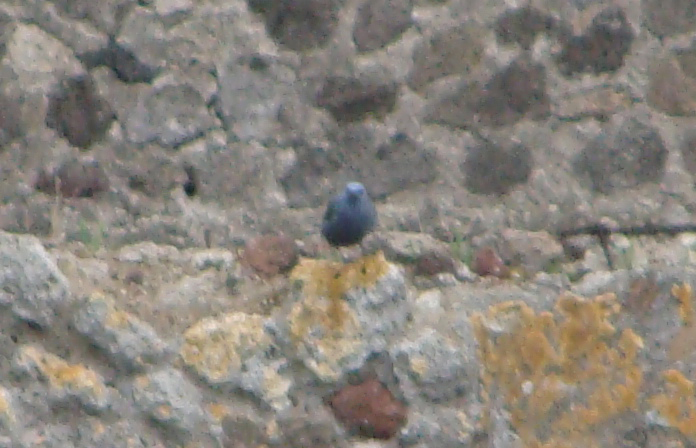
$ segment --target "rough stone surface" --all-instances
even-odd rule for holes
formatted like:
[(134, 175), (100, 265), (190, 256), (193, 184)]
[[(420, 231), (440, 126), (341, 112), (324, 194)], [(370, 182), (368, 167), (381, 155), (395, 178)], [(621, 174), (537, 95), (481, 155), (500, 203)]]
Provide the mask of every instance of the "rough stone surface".
[(282, 374), (288, 362), (281, 356), (274, 342), (264, 329), (265, 320), (262, 316), (239, 313), (234, 313), (215, 318), (209, 318), (197, 323), (186, 331), (180, 354), (184, 363), (213, 386), (230, 386), (243, 389), (254, 394), (274, 408), (282, 409), (290, 405), (287, 394), (292, 382)]
[(648, 30), (649, 30), (658, 37), (664, 37), (695, 30), (696, 29), (693, 20), (696, 15), (696, 6), (691, 2), (687, 0), (670, 0), (665, 2), (661, 2), (656, 0), (643, 0), (642, 5), (645, 15), (645, 22)]
[(54, 406), (68, 406), (73, 399), (84, 411), (91, 413), (103, 413), (113, 406), (117, 393), (105, 384), (104, 379), (96, 372), (80, 364), (71, 364), (59, 357), (33, 345), (21, 346), (12, 362), (13, 373), (20, 378), (27, 378), (34, 382), (34, 386), (45, 382), (48, 389), (48, 396)]
[(369, 379), (355, 385), (347, 385), (337, 392), (330, 398), (329, 402), (336, 417), (346, 426), (349, 431), (368, 437), (379, 439), (388, 439), (393, 437), (406, 420), (407, 416), (407, 407), (397, 401), (390, 392), (376, 379)]
[(610, 7), (603, 11), (594, 18), (591, 25), (583, 35), (573, 37), (568, 39), (559, 57), (558, 62), (562, 72), (568, 76), (587, 71), (596, 73), (613, 72), (621, 68), (624, 64), (624, 59), (630, 48), (635, 37), (631, 26), (628, 22), (624, 11), (618, 8)]
[(13, 315), (19, 319), (36, 325), (40, 327), (50, 327), (60, 309), (65, 308), (71, 300), (68, 281), (35, 237), (14, 235), (8, 233), (0, 232), (0, 283), (2, 287), (0, 294), (0, 304), (10, 309)]
[(63, 197), (92, 197), (97, 194), (108, 191), (110, 184), (107, 173), (97, 161), (88, 159), (81, 159), (73, 158), (63, 162), (54, 172), (42, 170), (38, 174), (35, 183), (35, 188), (48, 194), (59, 195)]
[[(133, 398), (136, 406), (150, 418), (170, 431), (172, 441), (187, 442), (191, 440), (196, 440), (203, 446), (211, 446), (204, 440), (222, 430), (215, 427), (214, 420), (205, 411), (201, 392), (177, 370), (169, 367), (152, 373), (136, 377), (133, 384)], [(205, 433), (209, 433), (206, 438)]]
[(335, 76), (327, 79), (317, 96), (316, 101), (317, 106), (327, 109), (338, 122), (354, 122), (370, 116), (380, 120), (394, 109), (397, 98), (397, 87), (396, 83), (375, 77), (371, 80), (371, 77), (353, 77)]
[(77, 305), (78, 309), (73, 318), (75, 329), (93, 344), (105, 352), (116, 366), (132, 370), (139, 370), (150, 364), (155, 364), (163, 360), (169, 351), (167, 344), (161, 339), (150, 326), (131, 315), (116, 308), (113, 298), (98, 294), (92, 294)]
[(589, 176), (593, 189), (599, 192), (606, 193), (619, 189), (635, 187), (643, 183), (659, 181), (664, 171), (668, 154), (668, 150), (658, 130), (634, 117), (630, 117), (615, 124), (604, 133), (585, 147), (575, 162), (578, 171)]
[(126, 132), (130, 140), (137, 144), (142, 144), (156, 141), (166, 147), (174, 147), (179, 146), (201, 136), (213, 127), (215, 123), (207, 108), (204, 100), (201, 96), (193, 87), (186, 85), (168, 85), (151, 91), (146, 91), (139, 98), (133, 109), (126, 112), (121, 118), (125, 123)]
[(408, 78), (408, 85), (413, 89), (418, 91), (434, 81), (450, 75), (467, 75), (479, 64), (484, 50), (480, 27), (470, 23), (465, 24), (442, 31), (438, 31), (426, 41), (420, 43), (413, 53), (413, 67)]
[(380, 48), (397, 39), (412, 24), (411, 15), (413, 6), (411, 0), (376, 0), (378, 1), (363, 2), (358, 10), (353, 32), (353, 38), (358, 52), (369, 52)]
[(466, 159), (460, 166), (465, 176), (464, 184), (473, 193), (502, 195), (521, 184), (527, 182), (534, 166), (534, 162), (531, 150), (523, 145), (519, 144), (500, 144), (490, 141), (484, 141), (470, 149)]
[[(535, 0), (531, 1), (353, 0), (7, 0), (0, 3), (0, 229), (25, 235), (0, 234), (0, 385), (0, 447), (278, 447), (303, 448), (599, 446), (634, 448), (690, 446), (693, 442), (694, 300), (696, 237), (661, 226), (693, 225), (696, 200), (694, 136), (696, 125), (696, 10), (692, 0)], [(337, 392), (375, 377), (405, 409), (409, 419), (386, 441), (365, 438), (337, 420), (329, 401)], [(379, 213), (379, 226), (359, 247), (332, 249), (321, 238), (322, 212), (328, 200), (347, 183), (358, 181), (369, 191)], [(256, 245), (261, 263), (246, 263), (245, 244), (282, 232), (293, 245)], [(629, 232), (557, 238), (558, 231), (599, 224)]]
[(468, 370), (469, 361), (464, 352), (460, 350), (458, 342), (441, 334), (430, 328), (422, 329), (420, 335), (415, 340), (400, 344), (390, 350), (394, 359), (401, 368), (402, 382), (412, 381), (416, 383), (415, 389), (429, 400), (437, 402), (453, 399), (464, 394), (464, 388), (468, 382), (464, 379), (475, 372)]
[(96, 93), (93, 82), (88, 77), (80, 77), (63, 80), (59, 91), (50, 96), (46, 119), (47, 125), (69, 141), (73, 145), (83, 148), (87, 148), (96, 141), (100, 140), (108, 129), (114, 116), (109, 104)]
[(408, 312), (405, 300), (408, 296), (403, 273), (395, 266), (387, 262), (382, 254), (377, 254), (343, 266), (327, 261), (304, 260), (293, 271), (292, 276), (303, 282), (304, 287), (295, 293), (282, 320), (276, 320), (271, 327), (281, 346), (289, 347), (294, 357), (301, 361), (319, 380), (327, 382), (335, 381), (343, 372), (359, 368), (372, 352), (384, 350), (393, 336), (405, 323)]
[(524, 118), (540, 120), (548, 116), (550, 109), (550, 104), (546, 84), (546, 70), (544, 66), (520, 57), (498, 72), (485, 84), (474, 82), (463, 82), (453, 94), (447, 94), (430, 105), (430, 110), (425, 117), (426, 121), (465, 129), (481, 125), (496, 127), (514, 124)]

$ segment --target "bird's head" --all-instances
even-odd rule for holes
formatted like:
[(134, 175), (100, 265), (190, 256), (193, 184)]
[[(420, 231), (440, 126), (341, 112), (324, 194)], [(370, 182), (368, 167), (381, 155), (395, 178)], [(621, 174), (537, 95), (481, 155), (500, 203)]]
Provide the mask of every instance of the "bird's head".
[(366, 193), (365, 187), (361, 183), (357, 182), (351, 182), (346, 185), (345, 193), (349, 203), (354, 204)]

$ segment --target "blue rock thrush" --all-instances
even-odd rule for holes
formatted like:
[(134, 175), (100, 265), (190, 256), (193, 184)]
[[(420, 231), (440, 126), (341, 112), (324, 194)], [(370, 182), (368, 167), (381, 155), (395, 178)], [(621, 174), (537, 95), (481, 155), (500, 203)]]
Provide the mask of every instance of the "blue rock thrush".
[(363, 185), (357, 182), (352, 182), (347, 184), (344, 191), (331, 199), (324, 214), (322, 228), (322, 234), (331, 246), (337, 247), (354, 245), (360, 243), (364, 236), (373, 230), (377, 222), (377, 212)]

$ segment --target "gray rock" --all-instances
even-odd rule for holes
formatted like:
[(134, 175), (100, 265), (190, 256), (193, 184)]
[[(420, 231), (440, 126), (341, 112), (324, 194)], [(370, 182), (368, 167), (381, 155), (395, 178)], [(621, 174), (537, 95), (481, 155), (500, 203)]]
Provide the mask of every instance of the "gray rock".
[(451, 253), (450, 247), (445, 243), (436, 239), (430, 235), (424, 233), (410, 232), (378, 232), (375, 237), (366, 242), (367, 250), (373, 250), (378, 249), (383, 250), (388, 259), (401, 263), (408, 264), (412, 264), (428, 254), (437, 254), (446, 255)]
[(117, 308), (112, 298), (101, 294), (95, 293), (84, 299), (73, 316), (73, 320), (76, 330), (107, 355), (117, 367), (132, 370), (139, 370), (150, 364), (155, 364), (163, 360), (170, 352), (168, 346), (147, 323), (141, 321), (134, 316)]
[(607, 194), (619, 189), (631, 188), (647, 182), (656, 182), (660, 180), (664, 172), (669, 152), (658, 128), (645, 120), (635, 116), (615, 118), (604, 132), (584, 148), (575, 161), (575, 168), (578, 173), (589, 177), (592, 187), (595, 191)]
[(427, 448), (437, 446), (441, 447), (468, 446), (473, 443), (476, 429), (469, 417), (462, 409), (430, 407), (432, 408), (411, 411), (407, 422), (399, 436), (400, 446), (407, 447)]
[(204, 410), (202, 396), (200, 390), (195, 386), (178, 370), (171, 368), (166, 368), (143, 376), (136, 377), (133, 383), (133, 398), (137, 407), (147, 416), (164, 427), (170, 438), (180, 443), (186, 443), (195, 440), (202, 446), (212, 446), (204, 440), (219, 438), (223, 434), (220, 426), (214, 423)]
[(62, 76), (75, 76), (85, 73), (79, 62), (75, 57), (72, 50), (36, 25), (19, 23), (14, 28), (7, 42), (7, 52), (5, 61), (16, 75), (23, 90), (30, 92), (39, 92), (48, 93)]
[(546, 270), (553, 267), (554, 263), (558, 264), (564, 259), (564, 253), (563, 248), (556, 238), (547, 232), (531, 232), (512, 229), (506, 229), (502, 232), (499, 250), (499, 254), (503, 259), (511, 262), (516, 265), (518, 264), (527, 272), (533, 273)]
[(302, 281), (303, 288), (294, 292), (274, 320), (268, 323), (267, 328), (273, 333), (286, 354), (299, 360), (322, 381), (333, 382), (349, 371), (359, 369), (371, 353), (385, 350), (405, 325), (409, 315), (409, 295), (403, 271), (385, 260), (383, 254), (378, 253), (345, 265), (332, 263), (324, 260), (304, 260), (293, 270), (292, 279)]
[[(112, 409), (119, 394), (113, 389), (106, 386), (102, 377), (93, 370), (80, 364), (71, 364), (59, 357), (37, 346), (31, 345), (24, 345), (18, 349), (12, 363), (12, 371), (19, 378), (33, 381), (28, 384), (28, 388), (41, 395), (55, 406), (67, 406), (74, 400), (89, 414), (101, 414)], [(46, 384), (45, 389), (42, 383)]]
[(161, 87), (142, 91), (137, 103), (133, 110), (129, 111), (127, 115), (118, 117), (124, 122), (128, 138), (134, 143), (141, 144), (156, 141), (166, 147), (176, 147), (201, 136), (215, 126), (215, 120), (209, 111), (201, 95), (193, 87), (186, 85), (166, 85)]
[(41, 327), (50, 327), (60, 309), (68, 304), (71, 300), (68, 281), (44, 249), (37, 238), (30, 236), (21, 236), (0, 232), (0, 285), (3, 285), (0, 294), (0, 305), (8, 307), (17, 318), (37, 325)]
[(696, 27), (696, 7), (693, 2), (686, 0), (669, 0), (665, 1), (657, 0), (642, 0), (642, 5), (645, 23), (647, 27), (652, 33), (660, 38), (686, 32), (693, 31)]
[(481, 126), (500, 127), (514, 124), (523, 119), (544, 120), (551, 112), (551, 102), (547, 89), (546, 67), (523, 55), (496, 73), (486, 83), (481, 83), (477, 80), (471, 81), (467, 79), (458, 86), (454, 92), (447, 92), (440, 98), (430, 103), (424, 121), (465, 129), (471, 129)]
[(276, 58), (270, 55), (258, 54), (250, 54), (224, 62), (218, 66), (219, 100), (220, 112), (228, 132), (237, 139), (244, 141), (253, 140), (264, 141), (273, 135), (279, 127), (278, 116), (281, 106), (291, 97), (295, 95), (292, 88), (296, 79), (294, 71)]
[(471, 367), (475, 365), (473, 354), (461, 349), (462, 341), (458, 341), (444, 335), (432, 328), (419, 328), (417, 332), (411, 333), (411, 337), (390, 349), (390, 353), (395, 361), (397, 372), (404, 389), (408, 383), (414, 382), (415, 386), (409, 392), (421, 394), (429, 400), (437, 402), (453, 399), (468, 392), (464, 389), (473, 383), (472, 379), (478, 376), (478, 370)]
[(180, 354), (183, 361), (188, 367), (213, 387), (240, 388), (251, 393), (276, 410), (281, 410), (290, 407), (288, 394), (292, 381), (284, 372), (288, 367), (287, 360), (283, 357), (273, 340), (265, 329), (266, 318), (260, 315), (237, 312), (204, 319), (191, 326), (184, 334), (184, 340)]
[(47, 3), (39, 0), (33, 0), (26, 2), (32, 4), (32, 14), (37, 25), (59, 39), (60, 41), (69, 46), (77, 53), (82, 53), (88, 51), (93, 51), (105, 45), (107, 41), (107, 36), (88, 22), (74, 18), (66, 17), (56, 4), (58, 2), (51, 2)]
[(67, 424), (48, 424), (44, 422), (39, 426), (28, 428), (14, 446), (18, 448), (27, 448), (40, 446), (44, 448), (63, 448), (67, 447), (82, 448), (92, 448), (96, 447), (111, 448), (141, 448), (158, 446), (156, 439), (149, 435), (145, 427), (123, 420), (106, 424), (98, 418), (88, 417), (75, 423)]
[(359, 52), (369, 52), (385, 46), (396, 39), (412, 25), (411, 17), (413, 6), (412, 0), (375, 0), (362, 3), (358, 10), (353, 32), (353, 39)]
[(407, 82), (412, 89), (419, 91), (434, 81), (447, 76), (454, 75), (465, 76), (474, 70), (480, 63), (484, 50), (484, 45), (481, 28), (477, 25), (472, 23), (465, 23), (459, 26), (435, 32), (427, 41), (418, 45), (413, 54), (413, 67), (409, 75)]

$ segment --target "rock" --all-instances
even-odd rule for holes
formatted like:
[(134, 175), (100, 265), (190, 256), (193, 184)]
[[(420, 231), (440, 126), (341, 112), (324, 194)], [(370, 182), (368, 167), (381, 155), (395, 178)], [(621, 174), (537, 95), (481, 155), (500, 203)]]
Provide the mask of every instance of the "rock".
[(281, 233), (260, 236), (253, 239), (246, 244), (242, 258), (242, 263), (248, 265), (258, 274), (265, 277), (271, 277), (289, 271), (296, 264), (299, 254), (294, 240), (291, 238)]
[(24, 134), (26, 125), (21, 118), (21, 104), (18, 99), (5, 95), (0, 94), (0, 153), (4, 148)]
[(485, 84), (475, 81), (464, 80), (453, 92), (447, 92), (429, 103), (424, 119), (426, 122), (466, 129), (483, 126), (499, 127), (511, 125), (523, 119), (542, 120), (550, 114), (550, 99), (547, 91), (546, 68), (523, 55), (498, 72)]
[(434, 446), (466, 446), (475, 440), (477, 431), (474, 423), (466, 412), (458, 408), (434, 407), (420, 410), (410, 409), (408, 420), (400, 433), (399, 440), (401, 446), (407, 447), (426, 448)]
[(309, 398), (299, 402), (297, 406), (284, 412), (279, 415), (278, 422), (281, 445), (290, 448), (346, 448), (350, 446), (335, 419), (331, 414), (327, 406), (317, 400)]
[(360, 368), (372, 353), (385, 349), (398, 331), (405, 325), (409, 313), (408, 300), (409, 296), (403, 273), (395, 266), (388, 263), (381, 252), (346, 265), (322, 260), (302, 259), (291, 273), (291, 279), (302, 281), (302, 289), (294, 292), (276, 317), (268, 325), (284, 352), (301, 362), (322, 382), (334, 382), (348, 371)]
[(307, 50), (323, 46), (330, 40), (338, 22), (338, 11), (343, 2), (339, 0), (285, 0), (280, 2), (273, 0), (248, 0), (250, 9), (264, 16), (267, 30), (278, 42), (292, 50), (299, 51)]
[(350, 431), (365, 437), (370, 437), (380, 439), (388, 439), (394, 436), (398, 430), (405, 422), (407, 418), (407, 409), (405, 405), (396, 400), (390, 392), (376, 379), (368, 379), (357, 385), (345, 385), (328, 400), (337, 419)]
[(626, 13), (618, 7), (609, 7), (601, 12), (593, 19), (592, 23), (583, 35), (570, 38), (564, 43), (562, 52), (558, 57), (557, 62), (561, 71), (564, 75), (569, 76), (588, 71), (597, 74), (605, 72), (615, 72), (624, 65), (624, 59), (630, 50), (635, 36), (632, 28), (626, 17)]
[(646, 100), (650, 106), (675, 117), (696, 115), (696, 72), (688, 72), (688, 67), (680, 63), (679, 58), (671, 54), (653, 61), (649, 69), (650, 80), (646, 96)]
[(545, 271), (562, 261), (564, 257), (563, 245), (553, 236), (547, 232), (531, 232), (512, 229), (504, 229), (502, 233), (499, 247), (502, 258), (506, 260), (511, 264), (521, 266), (526, 272), (533, 273), (541, 271)]
[(32, 236), (21, 236), (0, 232), (0, 282), (3, 286), (0, 296), (0, 305), (10, 308), (15, 317), (43, 328), (47, 328), (52, 325), (57, 314), (71, 302), (68, 282), (56, 265), (43, 248), (38, 239)]
[(48, 94), (63, 76), (75, 76), (85, 74), (83, 69), (71, 50), (54, 37), (50, 35), (36, 25), (19, 23), (13, 28), (12, 33), (7, 42), (7, 53), (5, 61), (16, 75), (24, 91), (34, 93), (39, 92)]
[(574, 161), (576, 171), (589, 176), (592, 187), (595, 191), (606, 194), (618, 189), (632, 188), (647, 182), (656, 182), (660, 180), (664, 171), (668, 155), (668, 150), (658, 129), (652, 125), (636, 117), (629, 116), (612, 120), (611, 125), (598, 137), (587, 145)]
[[(103, 378), (93, 370), (81, 364), (71, 364), (59, 357), (33, 345), (22, 345), (17, 351), (12, 363), (13, 373), (19, 378), (35, 382), (28, 387), (36, 387), (36, 394), (46, 394), (49, 401), (55, 406), (69, 406), (72, 401), (76, 401), (83, 410), (89, 413), (103, 414), (114, 406), (118, 393), (105, 385)], [(47, 390), (43, 390), (43, 384), (47, 384)]]
[(355, 155), (350, 157), (353, 175), (366, 179), (370, 179), (369, 190), (371, 197), (375, 200), (380, 201), (398, 192), (435, 183), (438, 177), (438, 159), (435, 152), (427, 149), (404, 133), (395, 133), (384, 143), (375, 147), (356, 149), (350, 148), (346, 151)]
[(519, 8), (509, 9), (497, 19), (495, 27), (498, 40), (505, 44), (516, 43), (525, 49), (529, 49), (540, 34), (549, 34), (554, 35), (562, 31), (564, 26), (559, 20), (543, 11), (527, 5)]
[(215, 317), (206, 318), (192, 325), (184, 334), (184, 341), (180, 353), (181, 358), (188, 367), (213, 387), (239, 388), (251, 393), (276, 410), (280, 410), (290, 406), (288, 391), (293, 382), (283, 373), (288, 366), (270, 335), (265, 331), (266, 318), (259, 315), (237, 312)]
[(646, 27), (655, 35), (661, 38), (696, 30), (696, 5), (689, 0), (642, 0), (642, 9)]
[(368, 189), (372, 200), (379, 201), (404, 190), (434, 183), (438, 178), (438, 158), (435, 152), (426, 148), (403, 132), (396, 132), (384, 142), (377, 142), (369, 130), (352, 128), (336, 138), (330, 148), (302, 146), (296, 149), (297, 156), (293, 165), (280, 180), (292, 207), (323, 205), (326, 197), (334, 193), (336, 183), (358, 179), (370, 179)]
[(316, 98), (316, 105), (329, 111), (335, 120), (339, 122), (353, 122), (362, 120), (369, 116), (380, 121), (393, 111), (397, 100), (398, 86), (393, 80), (382, 77), (373, 77), (367, 76), (357, 77), (331, 76), (325, 82)]
[(89, 159), (80, 159), (74, 158), (65, 161), (54, 171), (41, 170), (38, 174), (35, 184), (36, 189), (45, 193), (70, 198), (74, 197), (83, 198), (90, 198), (110, 189), (110, 182), (107, 173), (97, 161)]
[(0, 386), (0, 432), (3, 434), (12, 434), (18, 427), (20, 423), (17, 417), (17, 411), (15, 401), (10, 390), (9, 390), (4, 387)]
[(86, 338), (95, 346), (102, 350), (115, 366), (129, 370), (140, 370), (149, 365), (156, 364), (164, 360), (171, 352), (167, 345), (147, 323), (141, 321), (134, 316), (117, 308), (112, 298), (98, 293), (94, 293), (84, 299), (77, 309), (73, 317), (75, 329)]
[(406, 384), (411, 381), (415, 383), (410, 393), (421, 395), (431, 402), (441, 402), (454, 399), (470, 392), (464, 389), (473, 383), (471, 379), (477, 377), (478, 372), (471, 368), (475, 363), (461, 347), (462, 343), (452, 339), (431, 328), (420, 328), (417, 334), (412, 334), (410, 338), (395, 345), (389, 352), (395, 361), (396, 370), (402, 384)]
[(380, 232), (372, 239), (366, 243), (366, 249), (370, 251), (378, 250), (382, 250), (387, 258), (403, 264), (412, 264), (417, 263), (422, 259), (432, 254), (445, 258), (451, 253), (449, 246), (446, 244), (425, 233), (407, 232)]
[(201, 392), (178, 370), (169, 367), (136, 377), (133, 383), (133, 397), (136, 407), (166, 430), (169, 438), (179, 443), (187, 443), (194, 439), (202, 447), (215, 446), (208, 440), (220, 437), (222, 431), (220, 427), (216, 425), (204, 410)]
[(368, 52), (376, 50), (385, 46), (396, 39), (412, 25), (411, 15), (413, 7), (412, 0), (373, 0), (362, 3), (358, 9), (353, 31), (353, 39), (358, 52)]
[(432, 82), (450, 75), (468, 76), (479, 64), (484, 53), (484, 43), (481, 35), (482, 31), (479, 26), (472, 23), (465, 23), (458, 26), (435, 32), (430, 38), (417, 46), (413, 53), (413, 66), (407, 80), (408, 86), (417, 91), (420, 91)]
[(460, 163), (460, 169), (465, 174), (464, 184), (472, 193), (483, 194), (503, 195), (519, 185), (527, 182), (535, 165), (532, 152), (526, 145), (511, 143), (499, 144), (492, 141), (485, 141), (470, 149), (464, 162)]
[(481, 276), (494, 276), (500, 278), (505, 278), (509, 276), (509, 269), (503, 260), (493, 247), (487, 246), (476, 250), (472, 264), (472, 271)]
[(157, 74), (158, 69), (140, 60), (131, 49), (111, 38), (104, 47), (93, 51), (83, 53), (79, 56), (87, 68), (91, 69), (102, 66), (105, 66), (111, 69), (118, 79), (125, 83), (151, 83)]
[(222, 270), (230, 272), (234, 271), (237, 265), (237, 261), (235, 255), (231, 251), (223, 249), (210, 249), (204, 250), (196, 250), (191, 252), (190, 257), (190, 262), (192, 266), (199, 270), (205, 270), (211, 268), (218, 270)]
[(120, 120), (125, 124), (126, 133), (130, 141), (137, 144), (142, 144), (156, 141), (166, 147), (177, 147), (200, 137), (216, 125), (215, 120), (210, 113), (204, 100), (198, 92), (192, 86), (171, 84), (145, 90), (141, 90), (137, 102), (131, 111), (118, 111)]
[(219, 112), (228, 130), (238, 139), (242, 141), (255, 140), (262, 141), (267, 139), (269, 135), (277, 131), (279, 126), (278, 119), (282, 105), (295, 95), (292, 88), (297, 78), (291, 67), (272, 55), (254, 53), (223, 61), (217, 65), (219, 89)]

